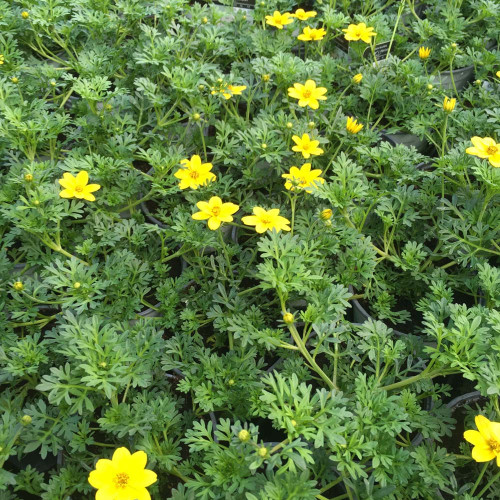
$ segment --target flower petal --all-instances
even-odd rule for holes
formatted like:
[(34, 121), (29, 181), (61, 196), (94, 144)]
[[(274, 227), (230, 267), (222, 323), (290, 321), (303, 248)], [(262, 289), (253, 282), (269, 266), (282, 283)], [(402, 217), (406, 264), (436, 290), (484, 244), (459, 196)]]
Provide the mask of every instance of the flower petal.
[(468, 430), (464, 432), (464, 439), (473, 445), (483, 447), (487, 445), (487, 443), (485, 439), (478, 431), (474, 430)]
[(81, 170), (83, 171), (78, 172), (77, 176), (76, 177), (76, 184), (81, 185), (87, 185), (88, 183), (89, 177), (87, 171)]

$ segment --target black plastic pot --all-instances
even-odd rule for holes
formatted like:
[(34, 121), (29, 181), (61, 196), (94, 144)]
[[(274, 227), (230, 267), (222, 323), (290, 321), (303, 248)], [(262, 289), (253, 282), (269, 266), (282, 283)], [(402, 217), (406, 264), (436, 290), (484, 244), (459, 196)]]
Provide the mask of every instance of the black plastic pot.
[(419, 153), (423, 153), (427, 151), (429, 145), (426, 139), (422, 139), (418, 136), (414, 134), (408, 133), (387, 133), (383, 132), (382, 135), (382, 140), (389, 142), (392, 146), (403, 145), (409, 148), (413, 146)]
[(473, 81), (475, 72), (473, 65), (462, 68), (453, 70), (452, 72), (448, 71), (440, 72), (437, 76), (433, 77), (433, 81), (437, 82), (445, 89), (449, 90), (454, 89), (453, 82), (454, 81), (456, 90), (460, 90), (466, 87), (469, 83)]

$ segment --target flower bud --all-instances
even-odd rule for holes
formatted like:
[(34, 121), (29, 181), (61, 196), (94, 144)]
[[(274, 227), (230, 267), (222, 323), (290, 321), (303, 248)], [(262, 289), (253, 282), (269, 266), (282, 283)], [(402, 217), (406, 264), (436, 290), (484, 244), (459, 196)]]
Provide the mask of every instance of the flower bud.
[(458, 46), (458, 44), (456, 43), (452, 43), (451, 46), (453, 48), (457, 48)]
[(51, 86), (55, 87), (56, 85), (56, 81), (53, 79), (49, 82)]
[(202, 91), (206, 88), (205, 87), (203, 84), (200, 84), (198, 87), (199, 90)]
[(22, 282), (21, 281), (17, 281), (13, 284), (13, 288), (17, 291), (22, 291), (24, 288), (24, 286)]
[(79, 289), (81, 287), (81, 283), (80, 282), (76, 282), (73, 284), (73, 288), (75, 289)]
[(32, 421), (32, 417), (28, 415), (23, 415), (21, 419), (21, 423), (24, 425), (29, 425)]
[(245, 15), (243, 15), (242, 18), (243, 20), (247, 20), (247, 16)]
[(433, 89), (433, 85), (432, 84), (428, 84), (427, 87), (428, 90), (432, 90)]
[(205, 24), (209, 23), (208, 22), (208, 18), (207, 17), (203, 17), (202, 19), (202, 23)]
[(201, 115), (199, 113), (195, 113), (192, 115), (192, 119), (195, 121), (199, 121), (201, 119)]
[(270, 75), (269, 74), (266, 74), (262, 75), (262, 80), (265, 82), (269, 82), (270, 79)]
[(108, 366), (106, 362), (104, 361), (103, 361), (99, 363), (99, 366), (102, 368), (106, 368)]
[(33, 180), (33, 175), (31, 173), (27, 173), (26, 175), (25, 173), (24, 180), (27, 182), (32, 182)]
[(111, 104), (106, 104), (105, 108), (107, 111), (111, 111), (113, 108)]
[(288, 129), (292, 129), (293, 128), (293, 124), (292, 122), (288, 122), (287, 121), (286, 126)]
[(33, 203), (35, 206), (39, 206), (40, 205), (40, 201), (38, 200), (34, 200)]
[(266, 4), (264, 1), (261, 1), (260, 4), (260, 6), (264, 7)]
[(419, 48), (419, 55), (420, 59), (425, 60), (429, 58), (431, 51), (432, 50), (428, 47), (425, 47), (423, 46)]
[(261, 145), (262, 149), (267, 149), (267, 144), (266, 143), (262, 143)]
[(234, 379), (230, 379), (228, 382), (229, 387), (230, 386), (233, 386), (235, 383)]
[(316, 125), (315, 122), (311, 121), (308, 123), (308, 127), (311, 129), (314, 129)]
[(475, 85), (479, 85), (477, 86), (481, 85), (482, 81), (483, 80), (478, 79), (474, 81)]
[(11, 80), (12, 83), (17, 84), (19, 83), (19, 79), (16, 77), (12, 77)]
[(320, 218), (325, 221), (330, 219), (333, 215), (333, 213), (332, 209), (323, 209), (320, 214)]
[(500, 70), (496, 72), (497, 79), (498, 78), (500, 78)]
[(451, 113), (454, 109), (456, 104), (456, 100), (455, 98), (451, 98), (451, 99), (445, 96), (443, 103), (443, 110), (447, 113)]
[(297, 425), (297, 424), (296, 420), (292, 419), (291, 421), (291, 425), (294, 427), (298, 426)]
[(249, 441), (250, 437), (250, 433), (245, 429), (243, 429), (238, 433), (238, 437), (241, 442), (245, 442)]
[(27, 19), (29, 16), (29, 12), (25, 11), (23, 11), (21, 12), (21, 16), (23, 19)]
[(265, 458), (267, 456), (268, 450), (266, 447), (262, 447), (258, 449), (258, 453), (261, 458)]
[(294, 317), (292, 313), (288, 312), (286, 312), (283, 316), (283, 320), (287, 325), (295, 323), (294, 322)]
[(361, 81), (363, 77), (363, 76), (360, 72), (352, 77), (352, 82), (355, 84), (359, 84)]

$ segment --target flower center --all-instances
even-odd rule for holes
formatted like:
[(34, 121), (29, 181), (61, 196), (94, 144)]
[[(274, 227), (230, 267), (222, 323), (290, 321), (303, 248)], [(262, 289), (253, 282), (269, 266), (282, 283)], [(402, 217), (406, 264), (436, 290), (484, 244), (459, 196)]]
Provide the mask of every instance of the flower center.
[(199, 178), (199, 173), (196, 171), (190, 171), (189, 176), (193, 179), (195, 180)]
[(498, 151), (498, 147), (496, 146), (489, 146), (486, 152), (487, 152), (488, 155), (493, 155), (497, 153)]
[(310, 143), (304, 142), (302, 144), (302, 149), (305, 151), (307, 151), (309, 148), (310, 147)]
[(83, 192), (83, 186), (79, 185), (78, 184), (75, 188), (75, 191), (79, 193)]
[(490, 439), (488, 443), (490, 447), (495, 453), (500, 454), (500, 442), (495, 440), (496, 439)]
[(307, 89), (303, 91), (303, 98), (307, 98), (306, 99), (311, 97), (312, 91), (308, 89)]
[(262, 224), (266, 225), (270, 225), (271, 223), (271, 222), (270, 218), (263, 216), (260, 220)]
[(129, 479), (129, 475), (125, 473), (118, 473), (115, 477), (114, 481), (116, 488), (120, 488), (122, 489), (126, 487), (128, 483)]
[(304, 177), (303, 177), (299, 179), (301, 187), (302, 186), (304, 186), (308, 184), (308, 179)]
[(220, 214), (221, 208), (218, 206), (214, 207), (213, 207), (211, 211), (212, 211), (212, 215), (214, 216), (218, 216)]

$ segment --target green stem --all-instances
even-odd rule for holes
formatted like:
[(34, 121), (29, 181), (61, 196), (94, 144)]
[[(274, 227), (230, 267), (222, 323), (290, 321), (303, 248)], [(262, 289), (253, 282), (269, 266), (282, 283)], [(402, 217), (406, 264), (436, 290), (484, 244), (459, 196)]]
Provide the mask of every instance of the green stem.
[(483, 498), (482, 497), (486, 492), (500, 476), (500, 470), (487, 484), (481, 491), (478, 495), (479, 498)]
[(477, 479), (471, 491), (471, 495), (473, 495), (481, 481), (487, 468), (489, 464), (489, 462), (485, 462), (483, 466), (480, 473), (477, 478)]

